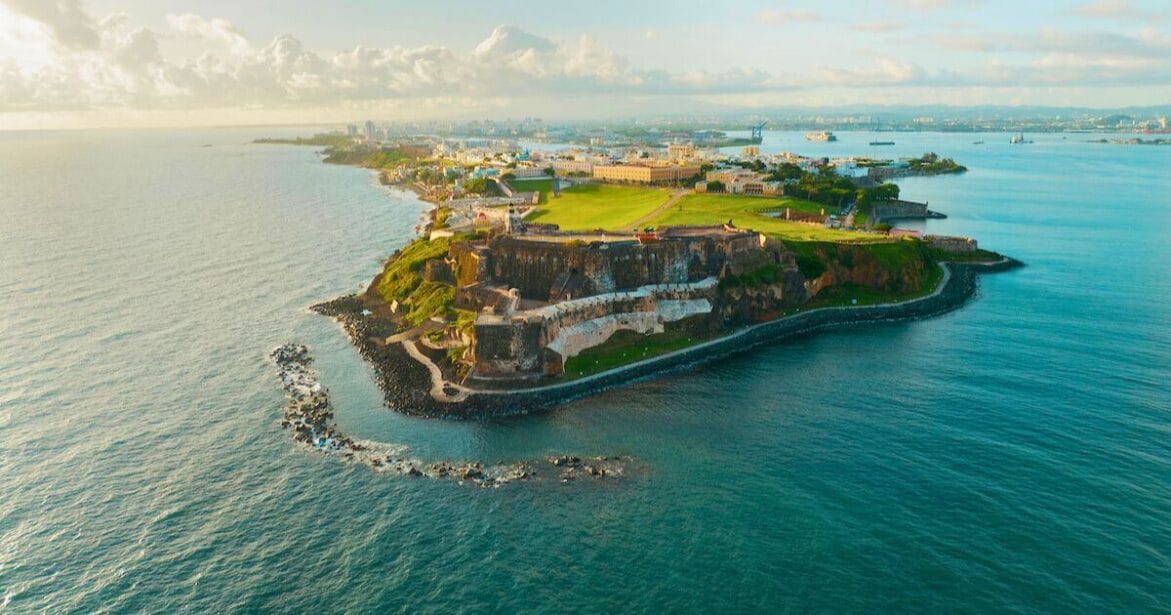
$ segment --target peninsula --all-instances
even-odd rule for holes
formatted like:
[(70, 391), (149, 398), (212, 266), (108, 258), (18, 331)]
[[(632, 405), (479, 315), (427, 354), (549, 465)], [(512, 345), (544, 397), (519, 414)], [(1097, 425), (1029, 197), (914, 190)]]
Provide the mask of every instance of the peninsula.
[[(532, 412), (681, 367), (706, 362), (795, 335), (858, 322), (925, 317), (958, 307), (974, 292), (976, 274), (1018, 267), (1018, 261), (981, 249), (972, 238), (926, 235), (893, 229), (883, 219), (943, 217), (920, 204), (898, 200), (898, 185), (878, 181), (868, 172), (850, 176), (824, 160), (763, 157), (752, 147), (742, 157), (708, 156), (693, 146), (673, 145), (653, 155), (606, 161), (575, 153), (543, 158), (533, 152), (489, 157), (471, 168), (457, 161), (461, 154), (435, 146), (428, 151), (417, 142), (405, 145), (330, 144), (325, 160), (375, 167), (385, 182), (403, 184), (435, 204), (419, 237), (393, 254), (364, 291), (313, 306), (315, 311), (339, 320), (375, 371), (389, 407), (405, 413), (452, 418), (475, 418)], [(963, 168), (946, 159), (947, 173)], [(925, 165), (944, 161), (930, 154)]]

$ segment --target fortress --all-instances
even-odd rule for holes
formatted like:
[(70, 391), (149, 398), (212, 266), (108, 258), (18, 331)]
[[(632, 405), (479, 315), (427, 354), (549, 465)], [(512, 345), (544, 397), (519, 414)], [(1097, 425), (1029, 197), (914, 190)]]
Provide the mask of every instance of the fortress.
[[(646, 334), (662, 332), (673, 323), (687, 323), (698, 330), (711, 331), (720, 326), (718, 287), (722, 278), (752, 273), (766, 267), (800, 277), (793, 257), (780, 243), (761, 234), (728, 227), (672, 228), (659, 235), (641, 238), (559, 234), (504, 236), (482, 243), (462, 242), (453, 244), (446, 259), (429, 261), (423, 273), (427, 279), (455, 282), (457, 308), (476, 312), (473, 348), (474, 360), (469, 379), (484, 381), (529, 379), (563, 373), (565, 360), (602, 343), (617, 331), (628, 330)], [(797, 304), (805, 299), (803, 291), (798, 296), (782, 298)]]

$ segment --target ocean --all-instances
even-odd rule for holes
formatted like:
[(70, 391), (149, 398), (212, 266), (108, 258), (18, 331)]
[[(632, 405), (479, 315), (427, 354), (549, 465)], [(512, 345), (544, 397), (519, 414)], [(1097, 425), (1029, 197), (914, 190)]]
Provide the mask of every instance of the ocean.
[[(335, 323), (305, 308), (368, 283), (386, 256), (410, 240), (425, 203), (381, 186), (367, 170), (321, 164), (314, 148), (249, 144), (254, 137), (303, 135), (307, 129), (243, 129), (0, 133), (0, 612), (262, 612), (962, 611), (1171, 612), (1171, 148), (1086, 143), (1099, 135), (1033, 135), (1033, 145), (1008, 145), (1008, 134), (840, 133), (837, 143), (807, 143), (799, 133), (767, 132), (762, 149), (822, 155), (939, 153), (971, 168), (964, 175), (899, 180), (903, 195), (950, 216), (909, 226), (965, 236), (1028, 263), (1026, 268), (981, 278), (979, 294), (960, 310), (929, 320), (840, 328), (579, 400), (546, 414), (487, 422), (453, 422), (406, 417), (385, 409), (371, 372)], [(378, 473), (298, 448), (278, 424), (285, 400), (267, 352), (287, 340), (309, 344), (344, 431), (355, 437), (400, 445), (422, 459), (510, 461), (556, 454), (634, 456), (634, 470), (622, 480), (514, 483), (493, 490)]]

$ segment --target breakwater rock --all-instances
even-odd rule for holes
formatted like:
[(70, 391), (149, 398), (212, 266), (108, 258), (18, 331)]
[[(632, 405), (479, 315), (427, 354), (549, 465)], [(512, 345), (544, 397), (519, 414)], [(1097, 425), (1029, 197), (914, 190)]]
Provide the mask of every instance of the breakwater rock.
[(322, 387), (306, 345), (286, 344), (273, 350), (269, 356), (277, 368), (287, 400), (280, 426), (291, 431), (294, 441), (318, 453), (338, 457), (345, 462), (360, 463), (379, 473), (401, 476), (452, 480), (460, 484), (484, 487), (496, 487), (516, 481), (556, 481), (567, 483), (581, 479), (613, 479), (625, 476), (632, 459), (627, 456), (580, 457), (565, 455), (552, 455), (545, 459), (487, 464), (477, 461), (426, 461), (408, 456), (406, 446), (357, 441), (341, 432), (334, 421), (334, 410), (327, 390)]

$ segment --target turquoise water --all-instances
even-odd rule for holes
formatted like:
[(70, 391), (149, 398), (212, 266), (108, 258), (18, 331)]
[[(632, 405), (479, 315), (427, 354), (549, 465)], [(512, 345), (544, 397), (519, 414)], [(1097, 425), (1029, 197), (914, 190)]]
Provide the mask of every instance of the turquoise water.
[[(904, 193), (950, 215), (928, 229), (970, 235), (1029, 264), (1028, 268), (982, 279), (979, 297), (959, 311), (931, 320), (837, 330), (577, 402), (549, 414), (490, 423), (453, 423), (404, 417), (384, 410), (369, 371), (336, 325), (304, 308), (367, 282), (387, 254), (407, 241), (423, 206), (408, 195), (387, 192), (364, 170), (321, 165), (311, 148), (247, 145), (253, 137), (298, 130), (0, 133), (0, 605), (11, 612), (186, 612), (438, 610), (445, 611), (943, 610), (1152, 611), (1171, 609), (1171, 249), (1171, 149), (1086, 144), (1078, 136), (1038, 135), (1034, 146), (1007, 146), (1007, 137), (900, 133), (895, 148), (867, 148), (871, 134), (843, 133), (838, 144), (807, 144), (798, 133), (768, 133), (765, 149), (899, 155), (936, 151), (972, 168), (964, 176), (903, 180)], [(635, 455), (641, 469), (622, 482), (516, 484), (493, 490), (462, 488), (448, 482), (382, 476), (297, 449), (277, 424), (284, 398), (265, 352), (289, 339), (311, 345), (347, 433), (406, 446), (419, 457), (509, 461), (554, 453)]]

